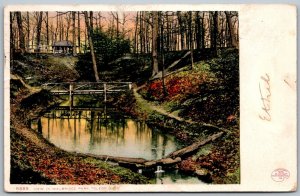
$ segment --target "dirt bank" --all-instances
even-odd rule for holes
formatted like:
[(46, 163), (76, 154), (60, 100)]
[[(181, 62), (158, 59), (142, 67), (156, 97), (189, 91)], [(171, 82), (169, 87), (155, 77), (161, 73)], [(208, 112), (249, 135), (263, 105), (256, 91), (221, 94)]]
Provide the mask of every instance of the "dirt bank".
[(36, 114), (42, 114), (49, 105), (53, 105), (57, 100), (46, 91), (42, 90), (34, 90), (26, 88), (21, 80), (17, 79), (11, 81), (12, 89), (16, 90), (11, 93), (15, 96), (11, 99), (11, 146), (11, 175), (10, 180), (12, 184), (99, 184), (132, 184), (149, 183), (146, 178), (127, 169), (117, 166), (113, 166), (106, 163), (95, 158), (80, 154), (66, 152), (56, 147), (43, 138), (43, 137), (32, 130), (29, 125), (29, 120)]

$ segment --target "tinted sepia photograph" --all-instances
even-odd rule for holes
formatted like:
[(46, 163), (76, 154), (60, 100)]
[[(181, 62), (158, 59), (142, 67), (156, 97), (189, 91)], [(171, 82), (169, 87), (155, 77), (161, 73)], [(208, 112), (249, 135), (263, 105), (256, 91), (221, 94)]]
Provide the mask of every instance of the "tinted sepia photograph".
[[(133, 9), (105, 7), (86, 7), (66, 6), (58, 9), (52, 8), (22, 9), (15, 7), (6, 10), (6, 87), (6, 106), (7, 110), (5, 133), (5, 166), (7, 190), (17, 192), (129, 192), (175, 191), (258, 190), (262, 187), (269, 188), (260, 184), (260, 180), (286, 190), (284, 183), (291, 184), (295, 174), (293, 166), (269, 157), (269, 163), (263, 164), (260, 152), (254, 154), (259, 148), (266, 158), (272, 154), (266, 154), (268, 147), (275, 147), (271, 136), (278, 137), (277, 133), (268, 132), (274, 124), (278, 118), (276, 97), (293, 92), (293, 75), (284, 74), (284, 93), (275, 95), (281, 84), (275, 83), (275, 71), (268, 71), (269, 64), (261, 65), (255, 62), (265, 62), (262, 50), (269, 46), (264, 42), (265, 36), (260, 31), (268, 32), (256, 21), (263, 21), (266, 28), (275, 27), (269, 18), (255, 13), (263, 13), (261, 9), (249, 9), (245, 11), (244, 7), (217, 7), (213, 9), (185, 9), (171, 8), (159, 9), (145, 9), (137, 7)], [(280, 26), (273, 36), (292, 28)], [(279, 57), (274, 49), (273, 67), (278, 66), (275, 60)], [(283, 145), (290, 143), (281, 136)], [(286, 12), (280, 12), (283, 21)], [(260, 148), (268, 140), (268, 145)], [(251, 25), (258, 24), (255, 30)], [(244, 14), (241, 18), (241, 8)]]
[(10, 90), (11, 112), (11, 165), (10, 182), (18, 184), (172, 184), (180, 183), (189, 184), (231, 184), (240, 182), (239, 157), (239, 86), (238, 11), (149, 11), (127, 12), (72, 11), (58, 12), (38, 11), (40, 12), (10, 12), (10, 67), (11, 71)]

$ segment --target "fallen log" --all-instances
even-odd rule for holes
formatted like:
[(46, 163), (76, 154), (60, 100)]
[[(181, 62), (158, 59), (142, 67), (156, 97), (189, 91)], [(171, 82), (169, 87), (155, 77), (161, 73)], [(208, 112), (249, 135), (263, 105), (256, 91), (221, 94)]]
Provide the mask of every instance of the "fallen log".
[(88, 153), (89, 154), (85, 154), (87, 155), (101, 160), (107, 161), (118, 162), (125, 162), (135, 164), (143, 164), (148, 161), (147, 160), (142, 158), (138, 158), (122, 157), (117, 157), (106, 155), (96, 155)]
[(222, 136), (223, 132), (218, 133), (210, 136), (206, 139), (198, 142), (196, 142), (191, 145), (179, 150), (173, 152), (166, 157), (158, 160), (148, 160), (141, 158), (119, 157), (110, 156), (106, 155), (99, 155), (89, 154), (91, 153), (85, 154), (85, 155), (96, 158), (101, 160), (108, 161), (116, 162), (121, 166), (135, 170), (141, 168), (154, 168), (159, 165), (169, 167), (178, 163), (181, 162), (182, 158), (192, 153), (202, 146)]
[(197, 142), (196, 142), (191, 145), (176, 151), (171, 153), (166, 157), (168, 158), (183, 157), (192, 153), (199, 148), (204, 145), (222, 136), (223, 132), (219, 132), (219, 133), (209, 136), (207, 139)]
[(179, 157), (174, 158), (176, 159), (168, 158), (163, 158), (159, 160), (155, 161), (158, 163), (156, 164), (159, 164), (167, 166), (176, 164), (180, 162), (181, 162), (181, 158)]

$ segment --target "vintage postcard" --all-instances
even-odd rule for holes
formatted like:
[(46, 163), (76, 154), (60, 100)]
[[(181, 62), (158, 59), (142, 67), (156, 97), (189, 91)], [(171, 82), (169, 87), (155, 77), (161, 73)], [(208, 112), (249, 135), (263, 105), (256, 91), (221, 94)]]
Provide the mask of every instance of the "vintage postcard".
[(296, 7), (291, 5), (193, 5), (15, 5), (5, 7), (5, 54), (4, 79), (5, 105), (5, 190), (9, 192), (192, 192), (225, 191), (293, 191), (297, 190), (296, 87)]

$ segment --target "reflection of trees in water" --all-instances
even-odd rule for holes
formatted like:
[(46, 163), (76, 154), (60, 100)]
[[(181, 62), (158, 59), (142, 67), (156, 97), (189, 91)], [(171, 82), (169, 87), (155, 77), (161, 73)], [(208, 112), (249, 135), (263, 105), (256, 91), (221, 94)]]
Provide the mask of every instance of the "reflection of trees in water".
[(89, 128), (85, 131), (89, 131), (90, 135), (89, 146), (93, 146), (94, 144), (94, 133), (93, 135), (94, 129), (95, 118), (95, 114), (92, 110), (90, 113), (90, 117), (91, 117), (90, 123), (87, 123)]
[(77, 139), (77, 129), (76, 122), (77, 124), (77, 119), (75, 119), (73, 120), (74, 124), (73, 127), (74, 125), (74, 130), (73, 143), (75, 147), (76, 145), (77, 141), (76, 143)]
[(168, 143), (169, 137), (165, 134), (161, 134), (158, 130), (154, 129), (149, 133), (152, 133), (151, 142), (151, 148), (152, 154), (155, 159), (158, 158), (158, 154), (159, 155), (160, 155), (159, 157), (162, 157), (166, 156), (166, 150)]
[(154, 159), (157, 159), (158, 153), (157, 155), (158, 147), (158, 136), (156, 131), (152, 131), (151, 143), (151, 147), (152, 155)]
[(147, 137), (145, 138), (151, 138), (152, 136), (152, 134), (149, 128), (145, 122), (146, 121), (135, 121), (137, 129), (137, 133), (140, 137), (145, 136)]
[(165, 152), (167, 144), (167, 141), (168, 139), (166, 135), (162, 135), (163, 139), (162, 146), (162, 152), (161, 157), (164, 157), (166, 155)]
[(37, 127), (38, 130), (38, 133), (42, 133), (42, 127), (41, 120), (39, 117), (37, 124), (38, 129)]
[[(89, 151), (98, 150), (95, 148), (105, 148), (117, 149), (122, 151), (124, 146), (124, 152), (128, 150), (128, 157), (130, 152), (134, 153), (138, 156), (146, 157), (148, 159), (157, 159), (165, 156), (170, 150), (170, 148), (174, 148), (173, 144), (168, 141), (171, 139), (168, 135), (163, 134), (159, 131), (150, 129), (144, 121), (137, 121), (125, 118), (120, 114), (112, 112), (108, 112), (104, 113), (103, 110), (81, 110), (77, 109), (77, 111), (67, 110), (59, 109), (61, 110), (52, 110), (48, 115), (48, 121), (42, 121), (44, 127), (48, 123), (48, 137), (47, 134), (47, 129), (43, 127), (44, 136), (48, 138), (53, 134), (53, 140), (57, 139), (60, 146), (63, 142), (68, 143), (70, 149), (77, 148), (81, 148), (81, 145)], [(80, 134), (82, 135), (80, 139)]]
[[(50, 137), (50, 118), (47, 119), (48, 124), (47, 128), (48, 126), (47, 133), (47, 138), (49, 141)], [(52, 129), (53, 131), (53, 127), (54, 123), (52, 123)]]
[(103, 114), (100, 112), (91, 112), (90, 118), (87, 122), (87, 127), (90, 134), (90, 145), (94, 145), (100, 143), (104, 140), (116, 141), (116, 145), (119, 142), (124, 143), (125, 140), (124, 135), (125, 127), (128, 127), (124, 118), (115, 118), (115, 115), (110, 114), (103, 117)]

